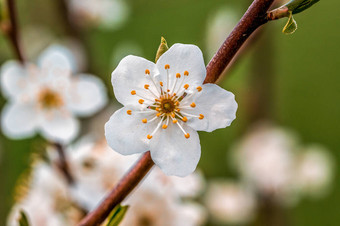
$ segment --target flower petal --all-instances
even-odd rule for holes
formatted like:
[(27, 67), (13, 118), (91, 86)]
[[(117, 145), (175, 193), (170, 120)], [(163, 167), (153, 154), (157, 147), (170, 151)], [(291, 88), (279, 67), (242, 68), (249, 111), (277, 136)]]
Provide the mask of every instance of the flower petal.
[(1, 80), (1, 87), (3, 95), (8, 98), (14, 97), (21, 92), (22, 88), (22, 86), (20, 86), (21, 82), (22, 81), (23, 81), (26, 75), (26, 71), (24, 67), (19, 62), (13, 61), (7, 61), (2, 67), (0, 72)]
[[(151, 75), (155, 80), (155, 77), (158, 73), (158, 71), (155, 64), (152, 62), (140, 57), (129, 55), (122, 59), (116, 69), (112, 73), (112, 83), (116, 99), (123, 105), (139, 105), (138, 100), (143, 98), (139, 97), (138, 95), (142, 95), (143, 97), (147, 97), (152, 100), (156, 99), (149, 91), (144, 88), (145, 84), (151, 85), (149, 89), (155, 93), (158, 92), (154, 86), (150, 77)], [(137, 95), (132, 95), (131, 93), (132, 89), (136, 91)], [(145, 74), (146, 69), (150, 70), (150, 75)]]
[(203, 114), (204, 118), (201, 120), (197, 118), (190, 118), (187, 123), (191, 127), (196, 130), (210, 132), (217, 129), (226, 127), (230, 125), (232, 121), (236, 118), (237, 105), (234, 94), (231, 93), (214, 84), (206, 84), (202, 86), (202, 91), (198, 93), (195, 99), (196, 107), (185, 112), (196, 115)]
[[(201, 86), (206, 76), (206, 70), (204, 61), (203, 56), (201, 51), (198, 47), (194, 45), (184, 44), (175, 44), (160, 57), (157, 63), (157, 66), (160, 73), (160, 79), (165, 85), (167, 81), (167, 70), (165, 69), (165, 65), (169, 64), (169, 86), (167, 87), (172, 87), (176, 79), (176, 74), (180, 73), (181, 77), (179, 83), (177, 84), (181, 84), (181, 80), (185, 79), (183, 84), (188, 84), (190, 89), (194, 89), (198, 86)], [(189, 74), (188, 76), (183, 76), (186, 70)]]
[(43, 71), (45, 77), (48, 75), (54, 76), (58, 76), (58, 74), (70, 74), (70, 73), (75, 71), (77, 66), (76, 67), (76, 62), (71, 52), (66, 48), (60, 45), (53, 45), (49, 47), (40, 55), (40, 56), (38, 60), (38, 66), (42, 69), (42, 73)]
[(38, 117), (34, 105), (32, 104), (8, 103), (4, 108), (1, 116), (1, 120), (2, 130), (5, 135), (11, 138), (16, 139), (21, 139), (30, 137), (34, 135), (38, 122)]
[[(133, 106), (126, 106), (116, 111), (105, 125), (105, 133), (106, 139), (110, 147), (117, 152), (126, 155), (137, 153), (141, 153), (149, 150), (149, 141), (146, 136), (151, 133), (155, 127), (155, 122), (143, 124), (142, 119), (146, 118), (146, 114), (135, 112)], [(131, 115), (126, 114), (128, 110), (132, 110)]]
[(40, 129), (43, 136), (49, 140), (66, 144), (73, 140), (77, 135), (79, 131), (80, 128), (79, 121), (72, 116), (71, 114), (58, 110), (58, 111), (51, 112), (46, 114), (44, 120), (43, 118), (40, 125)]
[(108, 100), (107, 97), (105, 86), (101, 80), (91, 75), (81, 74), (74, 79), (71, 85), (71, 89), (67, 96), (66, 96), (68, 104), (68, 108), (74, 113), (80, 116), (88, 116), (92, 115), (99, 110), (104, 107)]
[(198, 133), (189, 127), (184, 127), (185, 131), (190, 134), (190, 138), (187, 139), (177, 125), (170, 123), (167, 129), (161, 129), (150, 142), (150, 148), (151, 156), (156, 165), (160, 167), (163, 172), (168, 175), (173, 175), (183, 177), (188, 175), (193, 172), (196, 168), (200, 158), (201, 152), (200, 141), (198, 135)]

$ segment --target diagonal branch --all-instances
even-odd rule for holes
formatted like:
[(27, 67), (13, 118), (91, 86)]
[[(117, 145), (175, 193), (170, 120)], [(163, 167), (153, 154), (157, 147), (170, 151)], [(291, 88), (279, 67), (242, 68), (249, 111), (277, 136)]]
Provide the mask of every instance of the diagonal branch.
[[(274, 0), (254, 0), (253, 2), (238, 24), (231, 33), (207, 66), (207, 75), (204, 83), (215, 83), (221, 75), (238, 51), (245, 42), (256, 29), (267, 22), (268, 22), (267, 12)], [(122, 178), (118, 184), (100, 204), (95, 210), (90, 213), (80, 222), (79, 226), (89, 226), (100, 225), (108, 216), (113, 208), (121, 202), (138, 184), (144, 177), (152, 167), (154, 163), (151, 158), (150, 152), (146, 152), (129, 172)]]

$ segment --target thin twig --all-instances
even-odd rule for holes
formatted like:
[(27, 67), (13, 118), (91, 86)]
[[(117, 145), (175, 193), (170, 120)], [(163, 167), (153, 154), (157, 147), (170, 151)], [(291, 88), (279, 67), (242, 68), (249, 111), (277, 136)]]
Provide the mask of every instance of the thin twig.
[(70, 185), (73, 185), (75, 182), (73, 175), (71, 173), (66, 156), (65, 155), (64, 146), (59, 143), (55, 143), (52, 145), (54, 145), (58, 154), (58, 166), (59, 168), (62, 172), (65, 178)]
[(19, 42), (19, 33), (17, 23), (17, 17), (15, 4), (15, 0), (7, 0), (7, 4), (10, 22), (8, 25), (7, 29), (4, 31), (11, 43), (17, 58), (22, 64), (23, 62), (24, 64), (25, 60), (21, 46)]
[[(207, 75), (204, 83), (215, 83), (225, 69), (243, 44), (256, 29), (267, 22), (267, 12), (274, 0), (255, 0), (251, 5), (240, 21), (207, 66)], [(93, 212), (89, 213), (79, 224), (79, 226), (93, 226), (98, 225), (105, 220), (115, 206), (119, 204), (138, 184), (148, 172), (154, 164), (151, 158), (150, 152), (147, 152), (126, 175), (122, 178), (118, 184)]]

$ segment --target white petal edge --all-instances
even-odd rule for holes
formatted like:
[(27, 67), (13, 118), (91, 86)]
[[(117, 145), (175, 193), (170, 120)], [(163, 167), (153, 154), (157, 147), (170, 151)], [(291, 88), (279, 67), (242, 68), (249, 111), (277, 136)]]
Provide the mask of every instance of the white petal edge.
[[(145, 152), (149, 150), (149, 140), (147, 139), (147, 135), (150, 134), (155, 126), (155, 123), (143, 123), (141, 119), (146, 118), (144, 114), (137, 113), (133, 111), (133, 106), (126, 106), (116, 111), (105, 125), (105, 135), (109, 146), (115, 151), (121, 154), (126, 155)], [(126, 114), (128, 110), (132, 110), (131, 115)]]
[(204, 84), (202, 87), (202, 91), (198, 93), (195, 99), (196, 106), (194, 109), (186, 111), (188, 113), (197, 115), (202, 114), (204, 115), (204, 119), (201, 120), (197, 118), (190, 118), (187, 123), (191, 127), (196, 130), (200, 131), (204, 131), (211, 132), (216, 129), (228, 127), (236, 117), (236, 113), (238, 106), (233, 93), (227, 91), (215, 84)]
[(1, 124), (3, 133), (8, 137), (14, 139), (22, 139), (26, 138), (31, 137), (35, 134), (38, 123), (38, 117), (37, 113), (33, 104), (24, 104), (13, 102), (15, 103), (8, 103), (4, 108), (2, 112), (1, 119)]
[[(171, 88), (175, 81), (176, 77), (176, 73), (181, 73), (181, 79), (185, 79), (185, 84), (189, 85), (190, 89), (194, 89), (202, 84), (206, 76), (206, 69), (203, 57), (202, 51), (197, 46), (189, 44), (175, 44), (159, 58), (156, 65), (160, 73), (160, 79), (165, 85), (167, 81), (167, 71), (165, 70), (165, 66), (167, 63), (170, 67), (169, 72), (170, 73), (169, 80), (169, 87)], [(184, 76), (185, 71), (189, 71), (189, 76)]]
[(86, 74), (82, 74), (72, 79), (71, 89), (67, 97), (67, 102), (68, 108), (75, 114), (83, 117), (92, 115), (103, 108), (108, 101), (106, 90), (104, 83), (98, 78), (92, 75)]
[[(158, 75), (158, 71), (154, 63), (143, 58), (131, 55), (129, 55), (122, 59), (116, 69), (112, 73), (112, 82), (114, 93), (116, 98), (121, 104), (126, 105), (139, 105), (138, 100), (143, 98), (139, 97), (138, 95), (142, 95), (143, 97), (147, 97), (152, 100), (156, 98), (151, 95), (149, 91), (144, 88), (145, 83), (146, 84), (150, 85), (150, 89), (155, 93), (157, 92), (149, 76), (153, 76), (155, 81), (157, 79), (154, 77)], [(136, 90), (137, 95), (130, 95), (132, 90)], [(150, 75), (146, 75), (145, 72), (146, 68), (150, 71)]]
[(199, 137), (197, 132), (190, 128), (184, 125), (185, 131), (190, 134), (190, 138), (187, 139), (177, 125), (170, 123), (167, 129), (160, 129), (150, 143), (150, 148), (151, 156), (156, 165), (168, 176), (175, 176), (184, 177), (195, 171), (200, 158), (201, 153), (201, 149)]
[(48, 140), (50, 140), (64, 144), (68, 144), (69, 143), (78, 135), (80, 127), (80, 125), (79, 121), (70, 114), (66, 112), (58, 111), (53, 111), (55, 112), (46, 113), (42, 119), (41, 120), (39, 128), (41, 132), (42, 136), (43, 136)]
[(23, 78), (24, 79), (26, 75), (27, 77), (25, 67), (18, 62), (16, 61), (9, 61), (5, 63), (2, 65), (0, 73), (1, 79), (1, 86), (2, 92), (5, 97), (10, 98), (14, 97), (18, 95), (22, 89), (20, 85)]

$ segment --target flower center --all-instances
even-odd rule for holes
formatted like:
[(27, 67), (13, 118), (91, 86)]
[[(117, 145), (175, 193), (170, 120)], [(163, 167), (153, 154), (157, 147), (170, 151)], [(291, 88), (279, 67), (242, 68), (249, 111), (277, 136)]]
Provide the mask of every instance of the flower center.
[(163, 99), (162, 101), (161, 99), (161, 104), (160, 104), (162, 112), (166, 113), (170, 113), (174, 111), (175, 109), (175, 104), (173, 100), (169, 99)]
[(38, 102), (41, 107), (45, 109), (48, 109), (57, 108), (63, 105), (63, 100), (59, 94), (59, 93), (47, 88), (44, 89), (39, 92), (38, 97)]

